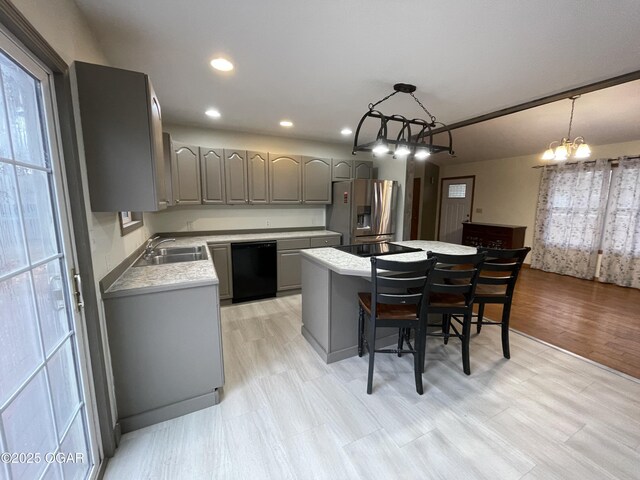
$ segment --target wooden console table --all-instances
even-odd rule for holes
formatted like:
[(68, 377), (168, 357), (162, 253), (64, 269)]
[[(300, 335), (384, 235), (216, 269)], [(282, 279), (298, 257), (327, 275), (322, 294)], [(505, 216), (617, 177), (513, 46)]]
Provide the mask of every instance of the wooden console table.
[(514, 248), (520, 248), (524, 246), (524, 242), (526, 226), (503, 225), (483, 223), (463, 222), (463, 227), (462, 244), (470, 246), (493, 248), (503, 248), (507, 249)]

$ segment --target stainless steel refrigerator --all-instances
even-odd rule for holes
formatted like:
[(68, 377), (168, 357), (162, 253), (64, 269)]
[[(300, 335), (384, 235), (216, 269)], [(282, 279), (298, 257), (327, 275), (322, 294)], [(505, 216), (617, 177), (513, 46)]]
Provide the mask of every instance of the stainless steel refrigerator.
[(327, 223), (328, 229), (341, 233), (343, 245), (392, 241), (395, 231), (395, 220), (394, 216), (398, 186), (396, 181), (382, 180), (355, 179), (353, 180), (333, 183), (333, 203), (327, 207)]

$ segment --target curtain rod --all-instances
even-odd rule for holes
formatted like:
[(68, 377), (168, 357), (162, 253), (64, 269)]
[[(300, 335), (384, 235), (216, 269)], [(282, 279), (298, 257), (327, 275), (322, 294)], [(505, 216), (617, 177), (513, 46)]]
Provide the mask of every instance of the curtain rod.
[[(575, 162), (571, 162), (559, 164), (541, 165), (536, 165), (531, 168), (538, 169), (546, 167), (555, 167), (561, 165), (574, 165), (582, 163), (588, 164), (597, 162), (595, 160), (587, 160), (589, 161)], [(622, 158), (633, 160), (634, 159), (640, 159), (640, 155), (633, 156), (626, 156)], [(607, 161), (611, 163), (612, 162), (618, 162), (621, 158), (608, 158)]]

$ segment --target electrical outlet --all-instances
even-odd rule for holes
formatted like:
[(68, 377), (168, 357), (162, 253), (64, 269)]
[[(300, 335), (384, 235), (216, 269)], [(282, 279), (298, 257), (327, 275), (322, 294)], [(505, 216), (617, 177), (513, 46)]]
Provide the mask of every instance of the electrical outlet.
[(268, 218), (266, 221), (266, 226), (269, 227), (271, 226), (271, 222)]
[(193, 231), (193, 223), (192, 221), (188, 221), (187, 223), (186, 221), (187, 231)]
[(483, 213), (483, 209), (481, 208), (476, 208), (475, 211), (476, 213), (481, 214)]

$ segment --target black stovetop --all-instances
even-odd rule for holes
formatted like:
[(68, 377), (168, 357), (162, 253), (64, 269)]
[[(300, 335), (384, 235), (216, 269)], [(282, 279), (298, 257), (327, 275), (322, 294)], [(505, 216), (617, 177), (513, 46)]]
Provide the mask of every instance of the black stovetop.
[(333, 247), (333, 248), (361, 257), (367, 257), (387, 255), (421, 251), (421, 249), (409, 247), (386, 242), (380, 243), (371, 243), (347, 245)]

